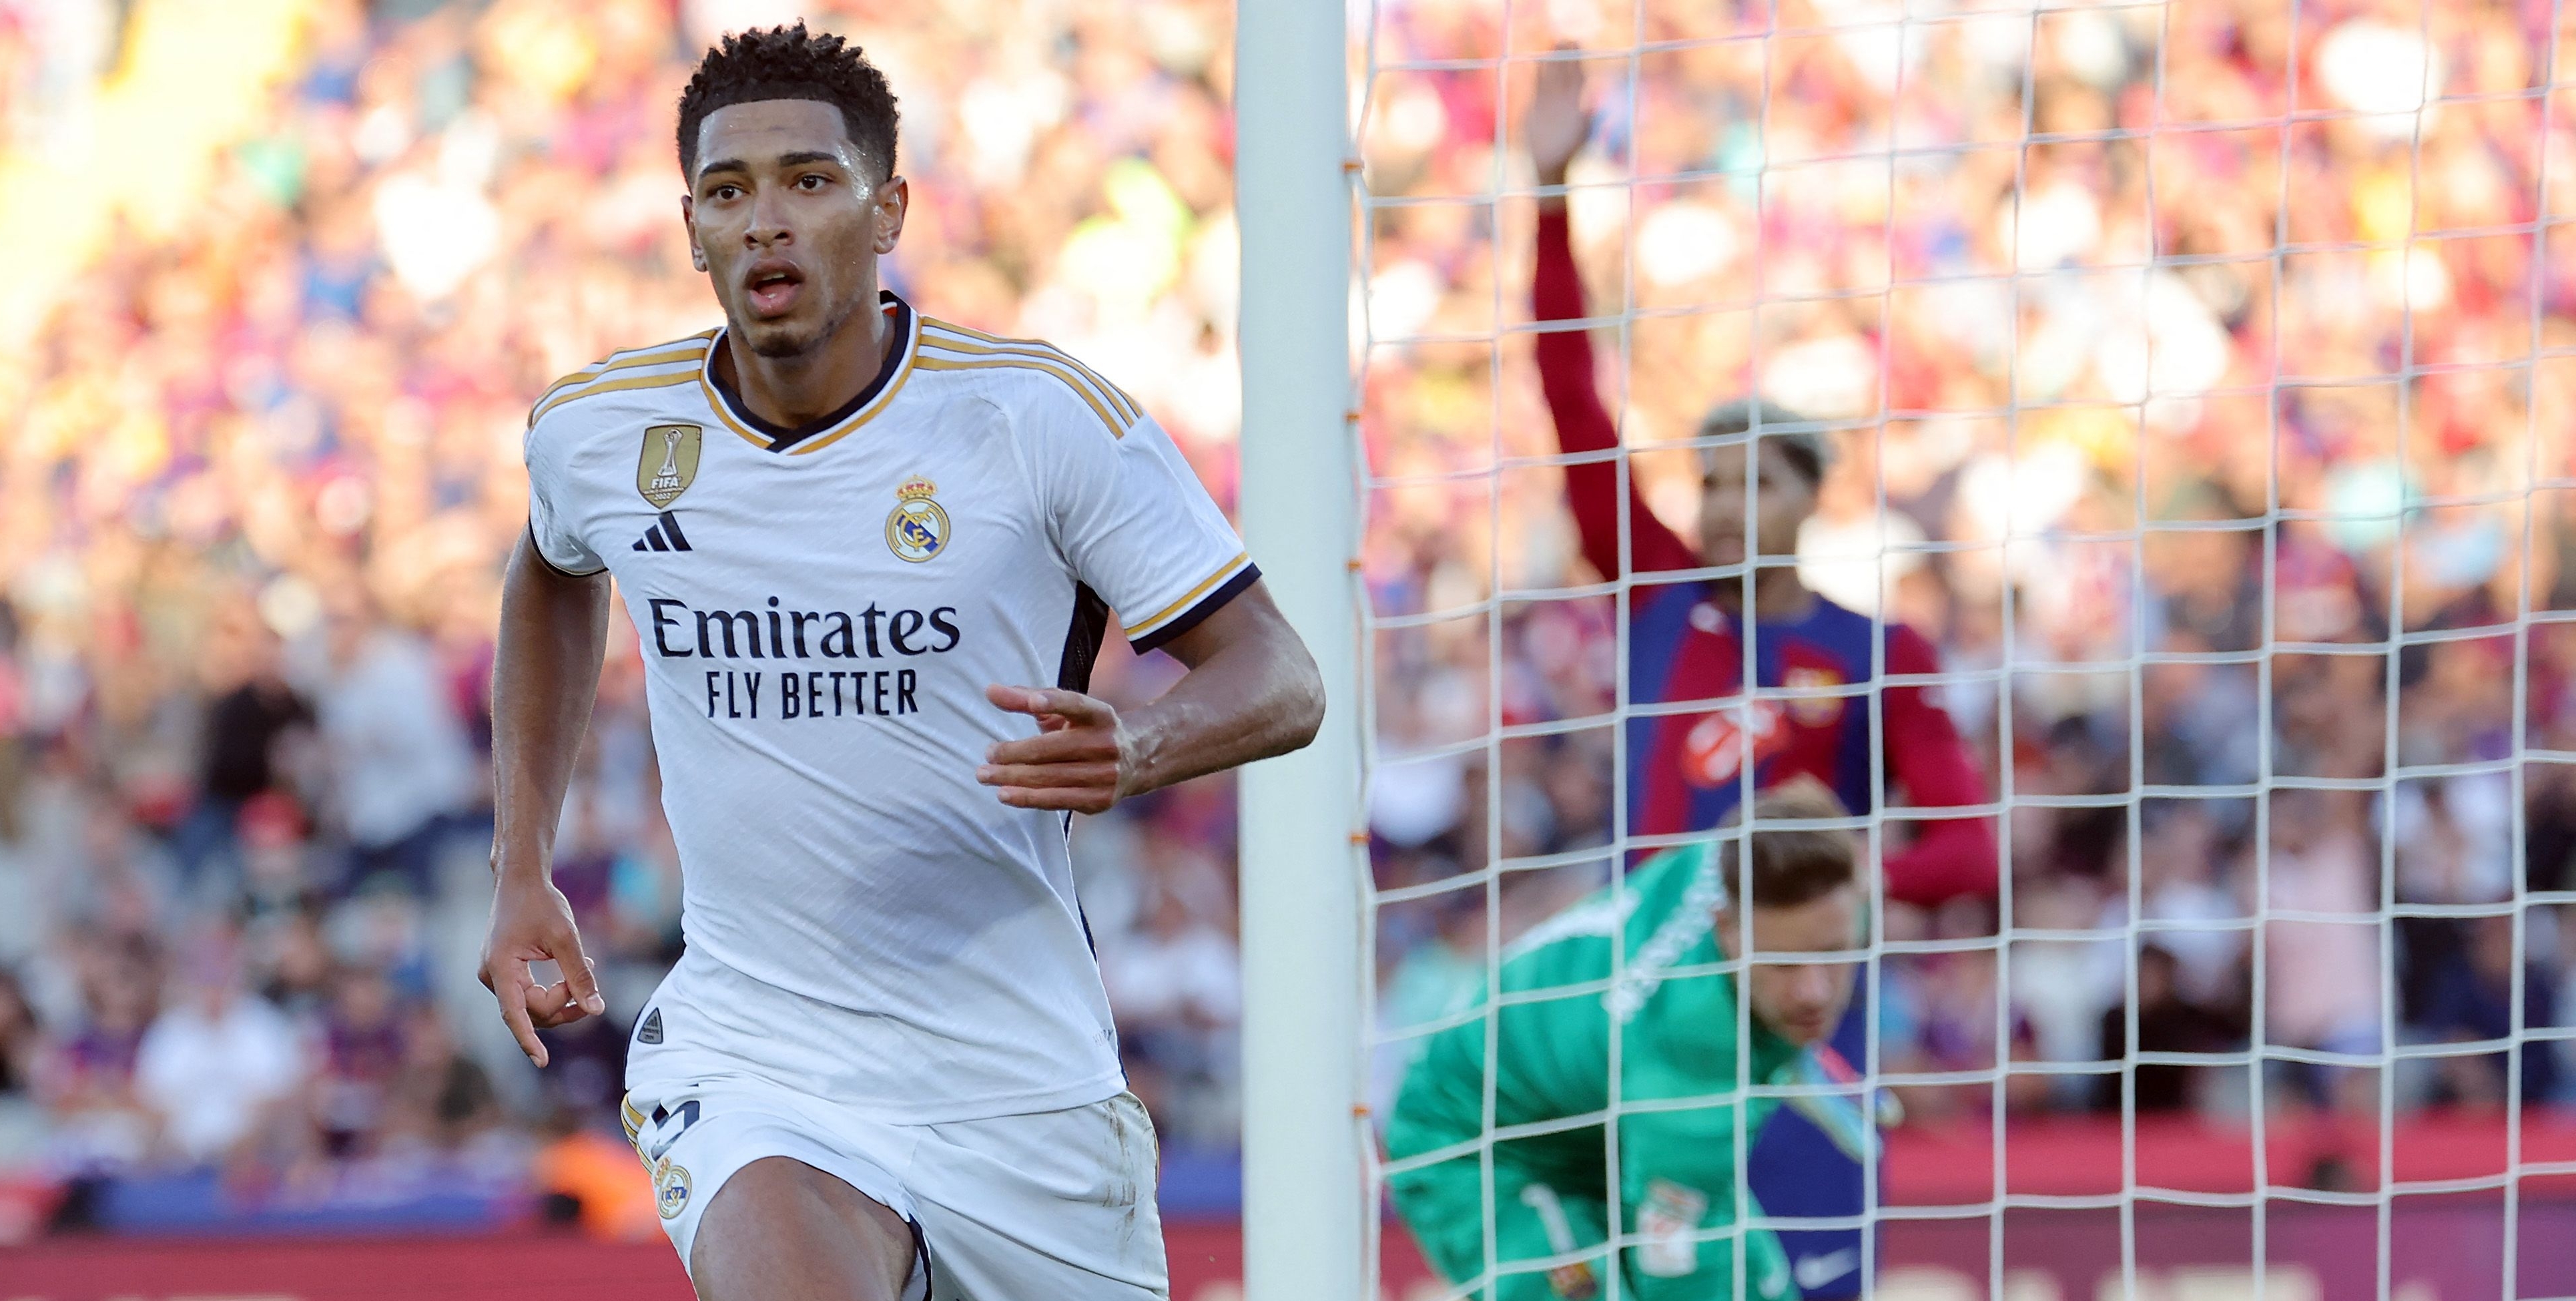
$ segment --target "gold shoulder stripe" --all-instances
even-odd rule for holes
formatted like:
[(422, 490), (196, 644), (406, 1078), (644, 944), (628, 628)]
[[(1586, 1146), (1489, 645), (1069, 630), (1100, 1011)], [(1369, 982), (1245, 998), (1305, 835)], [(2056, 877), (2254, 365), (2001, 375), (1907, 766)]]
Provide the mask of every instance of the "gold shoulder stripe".
[(672, 343), (618, 351), (601, 360), (559, 379), (549, 390), (583, 383), (609, 371), (702, 357), (712, 336), (703, 334)]
[(702, 359), (713, 336), (708, 332), (676, 343), (621, 351), (559, 379), (550, 386), (533, 407), (542, 407), (568, 389), (592, 382), (612, 372)]
[(700, 377), (696, 370), (627, 376), (620, 378), (603, 378), (597, 382), (565, 392), (541, 404), (531, 413), (531, 425), (554, 409), (584, 398), (613, 392), (675, 386), (694, 382)]
[(1130, 640), (1150, 633), (1158, 627), (1185, 612), (1210, 590), (1240, 571), (1248, 561), (1248, 553), (1239, 553), (1212, 574), (1165, 608), (1146, 619), (1125, 627), (1125, 631)]
[[(1031, 356), (1069, 365), (1091, 381), (1119, 410), (1130, 425), (1144, 415), (1141, 406), (1122, 390), (1068, 352), (1042, 341), (1010, 339), (935, 319), (925, 319), (925, 343), (962, 352)], [(931, 330), (958, 337), (953, 339), (931, 337)]]
[(929, 328), (1007, 349), (1037, 352), (1072, 365), (1091, 378), (1104, 389), (1118, 397), (1138, 415), (1142, 416), (1142, 408), (1114, 384), (1064, 349), (1043, 340), (1009, 338), (937, 318), (925, 318), (924, 324)]
[(1092, 388), (1118, 411), (1122, 424), (1131, 426), (1141, 413), (1123, 393), (1066, 353), (1039, 345), (1020, 347), (987, 345), (961, 339), (939, 337), (925, 332), (924, 346), (965, 355), (996, 357), (1016, 357), (1069, 367), (1089, 381)]
[[(1068, 370), (1038, 359), (1013, 355), (988, 357), (936, 356), (926, 352), (915, 359), (916, 368), (935, 371), (961, 371), (1007, 369), (1023, 369), (1041, 372), (1055, 377), (1086, 402), (1094, 411), (1114, 438), (1124, 438), (1125, 427), (1102, 400)], [(940, 348), (925, 337), (924, 348)]]
[(956, 351), (969, 353), (1029, 356), (1068, 366), (1082, 375), (1115, 406), (1130, 424), (1144, 415), (1141, 405), (1095, 370), (1065, 350), (1039, 340), (1010, 339), (939, 320), (926, 319), (924, 341)]

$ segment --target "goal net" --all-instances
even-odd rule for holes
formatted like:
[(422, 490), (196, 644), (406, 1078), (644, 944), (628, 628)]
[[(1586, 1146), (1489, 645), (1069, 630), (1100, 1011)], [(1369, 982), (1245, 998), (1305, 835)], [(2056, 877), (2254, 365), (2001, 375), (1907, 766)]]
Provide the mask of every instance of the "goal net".
[[(2576, 947), (2576, 646), (2564, 500), (2576, 396), (2576, 105), (2558, 85), (2558, 0), (2201, 0), (2056, 5), (2017, 0), (1354, 0), (1351, 12), (1369, 863), (1366, 946), (1375, 1283), (1382, 1297), (2503, 1298), (2576, 1295), (2576, 1091), (2563, 1009)], [(1774, 954), (1703, 877), (1652, 933), (1660, 852), (1743, 838), (1753, 796), (1801, 774), (1834, 791), (1866, 853), (1859, 948)], [(1743, 988), (1753, 968), (1853, 970), (1852, 1010), (1787, 1066), (1764, 1059), (1761, 997), (1727, 998), (1698, 1059), (1644, 1004), (1683, 983)], [(1404, 1099), (1447, 1060), (1476, 1120), (1463, 1135), (1408, 1140)], [(1589, 934), (1609, 956), (1584, 978), (1538, 974), (1526, 956)], [(1608, 1042), (1539, 1044), (1547, 1014), (1589, 999)], [(1543, 158), (1574, 73), (1580, 144), (1559, 182)], [(1465, 1197), (1408, 1199), (1406, 1181), (1438, 1175)]]

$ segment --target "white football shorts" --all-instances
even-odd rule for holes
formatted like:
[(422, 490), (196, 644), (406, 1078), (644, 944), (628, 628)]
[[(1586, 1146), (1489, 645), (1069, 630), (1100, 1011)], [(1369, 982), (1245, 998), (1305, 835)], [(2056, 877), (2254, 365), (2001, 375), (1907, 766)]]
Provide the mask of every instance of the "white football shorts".
[[(654, 1011), (676, 1012), (668, 985), (644, 1014), (630, 1060), (622, 1120), (653, 1181), (662, 1224), (687, 1269), (701, 1216), (729, 1177), (752, 1162), (771, 1156), (791, 1158), (835, 1176), (912, 1224), (921, 1254), (903, 1301), (1136, 1301), (1168, 1297), (1168, 1275), (1155, 1195), (1159, 1155), (1148, 1114), (1131, 1092), (1064, 1110), (937, 1123), (889, 1123), (864, 1104), (837, 1102), (808, 1082), (783, 1082), (766, 1061), (756, 1070), (725, 1049), (741, 1028), (778, 1023), (737, 1004), (720, 1030), (696, 1015), (671, 1015), (655, 1027)], [(682, 1026), (699, 1026), (714, 1043), (683, 1041)]]

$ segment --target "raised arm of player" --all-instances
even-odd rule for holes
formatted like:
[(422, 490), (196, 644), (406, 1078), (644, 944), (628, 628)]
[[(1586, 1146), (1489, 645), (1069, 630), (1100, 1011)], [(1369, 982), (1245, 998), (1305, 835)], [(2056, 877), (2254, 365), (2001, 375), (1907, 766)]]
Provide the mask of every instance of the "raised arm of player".
[[(1889, 777), (1905, 786), (1907, 803), (1916, 808), (1982, 804), (1988, 800), (1987, 789), (1952, 719), (1920, 685), (1890, 685), (1883, 690), (1882, 706)], [(1992, 897), (1998, 889), (1998, 847), (1991, 816), (1920, 821), (1913, 844), (1884, 863), (1887, 898), (1930, 907), (1960, 896)], [(1927, 640), (1901, 625), (1889, 632), (1887, 667), (1890, 674), (1913, 675), (1938, 671), (1937, 657)]]
[(1162, 646), (1190, 670), (1175, 685), (1151, 703), (1123, 714), (1103, 700), (1070, 690), (996, 685), (987, 694), (996, 707), (1037, 717), (1040, 734), (993, 745), (977, 776), (1012, 807), (1101, 813), (1119, 800), (1183, 780), (1299, 749), (1314, 739), (1326, 706), (1320, 676), (1308, 650), (1259, 582)]
[[(1597, 392), (1594, 355), (1588, 334), (1579, 328), (1540, 332), (1536, 337), (1536, 357), (1544, 395), (1564, 453), (1605, 452), (1620, 447), (1616, 426)], [(1525, 125), (1540, 185), (1562, 186), (1571, 160), (1588, 136), (1590, 121), (1581, 104), (1583, 80), (1579, 65), (1571, 62), (1544, 62), (1538, 67), (1536, 92)], [(1612, 459), (1597, 459), (1564, 467), (1569, 505), (1576, 520), (1585, 558), (1607, 579), (1621, 576), (1618, 466)], [(1561, 195), (1540, 199), (1533, 280), (1533, 314), (1538, 321), (1576, 320), (1587, 315), (1583, 288), (1571, 251), (1566, 202)], [(1649, 511), (1632, 478), (1627, 495), (1629, 555), (1635, 573), (1699, 567), (1700, 555)]]
[[(479, 973), (524, 1053), (541, 1068), (549, 1058), (535, 1028), (563, 1025), (606, 1010), (566, 899), (551, 883), (552, 840), (596, 693), (605, 649), (610, 583), (606, 574), (574, 575), (558, 570), (538, 553), (531, 537), (523, 533), (506, 571), (493, 681), (495, 832), (492, 863), (497, 881), (492, 921)], [(555, 984), (539, 984), (530, 973), (533, 962), (556, 960), (564, 978)]]

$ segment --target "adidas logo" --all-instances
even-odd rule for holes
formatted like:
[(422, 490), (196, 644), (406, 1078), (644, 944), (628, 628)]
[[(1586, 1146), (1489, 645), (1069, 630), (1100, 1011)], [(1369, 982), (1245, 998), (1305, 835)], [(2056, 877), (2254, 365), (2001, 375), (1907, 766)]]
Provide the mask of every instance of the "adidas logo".
[(660, 1011), (657, 1007), (651, 1011), (643, 1023), (636, 1037), (638, 1042), (645, 1045), (658, 1045), (664, 1043), (664, 1030)]
[(683, 533), (674, 512), (666, 511), (660, 513), (657, 524), (647, 529), (641, 538), (632, 544), (631, 550), (660, 552), (677, 551), (684, 552), (694, 550)]

